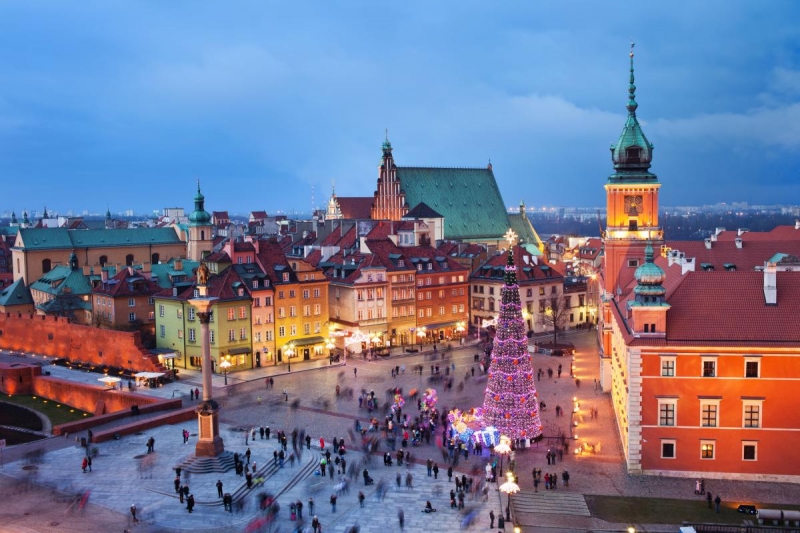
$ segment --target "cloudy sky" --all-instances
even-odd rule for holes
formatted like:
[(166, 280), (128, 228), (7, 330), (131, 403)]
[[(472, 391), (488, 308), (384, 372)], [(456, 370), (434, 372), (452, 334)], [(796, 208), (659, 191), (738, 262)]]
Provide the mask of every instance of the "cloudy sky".
[(677, 205), (738, 201), (800, 204), (800, 4), (796, 2), (692, 1), (637, 2), (441, 1), (137, 1), (29, 2), (21, 0), (0, 5), (0, 213), (47, 208), (63, 213), (135, 210), (142, 213), (170, 206), (189, 207), (199, 178), (210, 210), (306, 212), (328, 199), (333, 181), (338, 195), (371, 195), (375, 187), (380, 148), (387, 127), (398, 166), (484, 167), (490, 159), (506, 204), (595, 206), (604, 204), (603, 184), (612, 170), (609, 149), (625, 122), (630, 40), (635, 40), (638, 115), (647, 136), (655, 145), (653, 169), (662, 183), (662, 204)]

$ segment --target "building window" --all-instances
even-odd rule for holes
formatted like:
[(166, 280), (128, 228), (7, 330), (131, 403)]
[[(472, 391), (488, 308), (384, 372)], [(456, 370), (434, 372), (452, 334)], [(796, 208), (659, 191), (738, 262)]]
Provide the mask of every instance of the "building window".
[(310, 333), (310, 325), (309, 323), (305, 323), (303, 326), (304, 333), (305, 335), (309, 335)]
[(177, 332), (178, 339), (183, 339), (183, 331), (182, 329), (178, 329)]
[(282, 278), (283, 282), (288, 282), (289, 280), (289, 274), (290, 273), (287, 272), (283, 273)]
[(319, 298), (321, 294), (320, 290), (319, 288), (315, 288), (313, 291), (313, 297), (315, 298)]
[(658, 399), (659, 411), (659, 426), (676, 426), (676, 413), (677, 399)]
[(745, 401), (743, 407), (743, 427), (748, 428), (757, 428), (761, 427), (760, 421), (761, 417), (761, 406), (762, 402), (760, 401)]
[(426, 315), (427, 317), (431, 317), (432, 315), (432, 308), (427, 308), (426, 311)]
[(289, 307), (289, 316), (292, 317), (296, 317), (296, 306), (293, 305)]
[(194, 321), (195, 319), (195, 310), (193, 307), (189, 307), (188, 314), (188, 320), (190, 321)]
[(315, 316), (321, 314), (321, 304), (314, 304), (314, 311), (313, 311)]
[(159, 304), (159, 317), (164, 317), (165, 315), (165, 308), (163, 304)]
[(136, 303), (134, 298), (129, 298), (128, 301), (128, 306), (131, 307), (135, 307)]
[(215, 334), (214, 330), (210, 330), (209, 333), (209, 342), (210, 344), (214, 344), (215, 342)]
[(539, 294), (540, 296), (544, 296), (545, 294), (545, 287), (539, 287)]
[(714, 401), (701, 401), (701, 426), (706, 427), (718, 427), (717, 418), (719, 406), (719, 400)]
[(272, 330), (267, 330), (265, 336), (265, 340), (268, 341), (272, 341), (273, 339), (273, 334)]
[(661, 459), (676, 459), (676, 440), (661, 440)]
[(709, 460), (713, 460), (715, 457), (715, 441), (701, 441), (701, 459)]
[(304, 289), (302, 292), (302, 298), (304, 299), (308, 299), (310, 296), (310, 292), (308, 289)]
[(440, 306), (439, 309), (439, 314), (440, 316), (445, 314), (445, 306)]
[(278, 318), (285, 318), (285, 308), (283, 307), (279, 307), (278, 310)]
[(129, 322), (133, 322), (136, 321), (136, 314), (134, 311), (133, 313), (129, 313)]
[(661, 357), (661, 377), (674, 377), (675, 375), (676, 357)]
[(192, 342), (196, 342), (196, 335), (195, 330), (194, 328), (190, 328), (188, 329), (189, 337), (189, 341)]
[(163, 338), (166, 336), (166, 330), (165, 325), (160, 325), (160, 337)]
[(280, 290), (282, 291), (278, 291), (278, 299), (284, 299), (284, 291)]
[(717, 358), (702, 358), (702, 377), (716, 377), (716, 368)]
[(228, 337), (229, 341), (235, 341), (236, 338), (235, 333), (235, 329), (231, 328), (230, 330), (229, 328), (229, 333)]
[(760, 377), (760, 360), (757, 358), (745, 358), (745, 378), (756, 378)]
[(629, 259), (627, 263), (628, 265), (628, 267), (635, 268), (639, 266), (639, 260), (637, 259)]
[(757, 442), (751, 441), (744, 441), (742, 444), (742, 459), (745, 461), (757, 461)]
[(178, 308), (176, 311), (176, 315), (178, 319), (182, 319), (183, 317), (183, 312), (182, 308)]
[(227, 309), (227, 317), (229, 321), (235, 320), (235, 309), (231, 307)]
[(247, 338), (247, 334), (246, 336), (247, 330), (247, 329), (243, 327), (244, 328), (240, 328), (240, 340), (246, 340)]
[(255, 278), (252, 282), (252, 287), (253, 289), (257, 289), (258, 287), (258, 280), (256, 279)]
[(248, 318), (247, 317), (246, 308), (245, 306), (241, 306), (239, 309), (239, 318), (242, 319)]
[(290, 335), (292, 336), (296, 336), (297, 334), (297, 329), (296, 325), (291, 325), (290, 328)]

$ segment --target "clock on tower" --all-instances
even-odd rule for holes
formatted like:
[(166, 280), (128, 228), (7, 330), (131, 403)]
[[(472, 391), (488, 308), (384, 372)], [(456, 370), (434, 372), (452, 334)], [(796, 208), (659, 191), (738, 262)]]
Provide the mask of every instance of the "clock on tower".
[(624, 208), (626, 213), (631, 216), (636, 216), (639, 214), (642, 204), (643, 198), (640, 194), (635, 196), (625, 196), (624, 201)]

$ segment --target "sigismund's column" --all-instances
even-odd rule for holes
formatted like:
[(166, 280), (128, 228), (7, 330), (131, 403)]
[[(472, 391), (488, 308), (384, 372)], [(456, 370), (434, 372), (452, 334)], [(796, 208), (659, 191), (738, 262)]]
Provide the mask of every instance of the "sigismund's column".
[(212, 397), (212, 369), (210, 349), (209, 323), (213, 314), (210, 308), (217, 298), (208, 296), (208, 269), (205, 264), (201, 264), (197, 272), (198, 286), (198, 297), (192, 299), (188, 302), (197, 309), (197, 315), (201, 325), (202, 361), (202, 402), (196, 410), (198, 417), (199, 436), (195, 452), (196, 457), (216, 457), (224, 452), (223, 441), (219, 434), (219, 405)]

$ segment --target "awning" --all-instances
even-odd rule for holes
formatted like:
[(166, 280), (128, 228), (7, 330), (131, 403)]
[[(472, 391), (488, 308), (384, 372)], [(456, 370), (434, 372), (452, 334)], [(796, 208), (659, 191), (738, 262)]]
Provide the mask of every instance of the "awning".
[(291, 343), (294, 347), (301, 346), (308, 346), (310, 345), (326, 343), (326, 339), (321, 336), (313, 336), (315, 337), (310, 337), (296, 340)]
[(112, 385), (122, 380), (120, 379), (122, 378), (106, 376), (97, 380), (111, 385)]
[(138, 373), (133, 376), (137, 378), (152, 379), (160, 377), (164, 375), (163, 373), (153, 372), (140, 372)]
[(251, 352), (251, 348), (247, 347), (236, 347), (238, 348), (233, 348), (228, 351), (229, 355), (237, 355), (246, 354)]
[(425, 327), (429, 330), (434, 329), (440, 329), (446, 327), (452, 327), (457, 326), (459, 322), (455, 321), (453, 322), (440, 323), (427, 325), (423, 326)]

